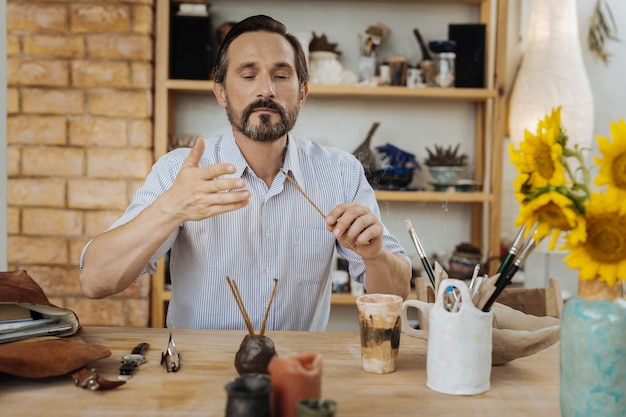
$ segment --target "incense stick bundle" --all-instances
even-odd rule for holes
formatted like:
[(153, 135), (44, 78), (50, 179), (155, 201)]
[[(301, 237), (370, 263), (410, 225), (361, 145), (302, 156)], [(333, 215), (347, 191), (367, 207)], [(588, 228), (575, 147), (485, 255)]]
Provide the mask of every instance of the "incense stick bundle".
[(278, 279), (274, 277), (274, 286), (265, 312), (264, 317), (262, 324), (262, 327), (259, 334), (261, 336), (263, 336), (265, 332), (267, 320), (269, 315), (270, 309), (271, 306), (275, 295), (276, 289), (278, 283)]
[[(237, 305), (241, 312), (248, 331), (250, 336), (253, 337), (255, 336), (255, 331), (245, 307), (238, 288), (235, 282), (227, 276), (227, 281), (230, 287), (236, 301)], [(267, 321), (272, 303), (275, 296), (278, 280), (277, 278), (274, 278), (274, 284), (272, 292), (267, 306), (265, 311), (261, 329), (259, 335), (259, 336), (263, 336), (265, 332)]]
[(254, 329), (247, 312), (244, 305), (236, 283), (227, 276), (227, 281), (230, 287), (235, 299), (238, 306), (242, 314), (245, 323), (249, 333), (251, 337), (254, 337), (255, 335)]

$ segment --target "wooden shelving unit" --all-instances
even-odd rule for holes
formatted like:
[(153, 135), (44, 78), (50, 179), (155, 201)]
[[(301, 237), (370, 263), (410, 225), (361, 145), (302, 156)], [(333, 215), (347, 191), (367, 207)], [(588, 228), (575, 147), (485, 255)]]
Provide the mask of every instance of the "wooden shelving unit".
[[(508, 0), (363, 0), (368, 3), (379, 3), (383, 6), (392, 3), (459, 3), (479, 6), (479, 22), (487, 25), (487, 61), (493, 65), (487, 65), (486, 88), (423, 88), (336, 86), (310, 85), (309, 96), (323, 99), (356, 98), (360, 100), (435, 101), (468, 102), (476, 105), (475, 158), (475, 178), (483, 184), (483, 190), (479, 192), (391, 191), (376, 190), (376, 196), (379, 201), (396, 202), (423, 202), (466, 203), (472, 206), (472, 228), (470, 240), (478, 245), (484, 241), (488, 243), (487, 257), (499, 256), (501, 204), (502, 141), (504, 134), (504, 67), (507, 10)], [(174, 94), (181, 93), (212, 94), (213, 83), (209, 81), (181, 80), (169, 79), (169, 24), (170, 0), (156, 0), (156, 39), (154, 153), (155, 159), (166, 153), (169, 133), (174, 132)], [(151, 326), (164, 327), (165, 307), (169, 301), (170, 295), (164, 284), (164, 266), (161, 260), (158, 273), (152, 277)], [(354, 304), (354, 296), (343, 294), (333, 294), (332, 304)], [(357, 0), (338, 0), (342, 2), (359, 4)], [(293, 3), (285, 1), (285, 8)], [(327, 7), (332, 8), (334, 3), (329, 3)]]

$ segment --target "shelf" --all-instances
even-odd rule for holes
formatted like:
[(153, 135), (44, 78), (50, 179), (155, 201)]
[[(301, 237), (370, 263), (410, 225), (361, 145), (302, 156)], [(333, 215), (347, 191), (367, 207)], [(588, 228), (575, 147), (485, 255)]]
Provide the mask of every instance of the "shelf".
[(493, 201), (494, 196), (486, 193), (476, 192), (446, 192), (424, 191), (399, 191), (375, 190), (376, 200), (381, 201), (410, 202), (472, 202), (481, 203)]
[[(491, 0), (342, 0), (343, 3), (366, 3), (370, 2), (381, 3), (398, 3), (421, 4), (446, 3), (460, 4), (477, 5), (489, 2)], [(290, 0), (295, 3), (302, 2), (308, 2), (311, 0)], [(331, 3), (337, 0), (317, 0), (320, 1), (325, 1)]]
[[(362, 3), (377, 4), (382, 8), (396, 3), (415, 4), (462, 4), (471, 6), (473, 18), (467, 23), (484, 23), (486, 27), (485, 88), (413, 88), (394, 86), (371, 87), (352, 85), (325, 85), (309, 84), (310, 105), (321, 107), (325, 106), (324, 100), (348, 107), (369, 107), (373, 104), (380, 104), (376, 112), (382, 116), (392, 111), (388, 103), (419, 107), (426, 103), (434, 103), (438, 111), (445, 111), (449, 103), (470, 103), (459, 107), (473, 108), (475, 113), (475, 124), (468, 137), (474, 137), (475, 176), (483, 185), (483, 191), (405, 191), (375, 190), (375, 196), (378, 202), (409, 202), (451, 204), (467, 204), (462, 208), (471, 211), (471, 227), (469, 241), (486, 247), (486, 256), (491, 257), (499, 255), (500, 241), (499, 229), (501, 205), (500, 198), (505, 109), (505, 66), (508, 11), (508, 0), (317, 0), (317, 3), (326, 3), (331, 13), (338, 2), (357, 7)], [(156, 0), (155, 102), (154, 145), (155, 159), (167, 152), (168, 135), (177, 131), (175, 112), (180, 96), (185, 95), (184, 99), (193, 99), (192, 95), (208, 96), (213, 94), (214, 82), (207, 80), (191, 80), (169, 79), (169, 62), (170, 0)], [(160, 264), (158, 272), (152, 278), (152, 327), (162, 327), (165, 323), (165, 308), (171, 297), (170, 291), (164, 287), (164, 266)], [(331, 294), (331, 305), (356, 306), (356, 297), (349, 294)], [(301, 19), (309, 19), (307, 8), (310, 2), (306, 0), (284, 2), (284, 7), (299, 4), (294, 14), (301, 13)], [(411, 13), (416, 15), (416, 24), (420, 24), (417, 7)], [(411, 8), (401, 7), (401, 13)], [(411, 298), (416, 297), (412, 290)]]
[[(350, 294), (344, 293), (333, 293), (331, 296), (331, 305), (356, 305), (356, 300), (358, 298)], [(407, 299), (416, 299), (416, 295), (413, 288)]]
[[(314, 97), (343, 98), (393, 98), (449, 100), (457, 101), (480, 102), (494, 98), (498, 95), (496, 90), (473, 88), (414, 88), (391, 86), (371, 87), (348, 85), (309, 85), (309, 96)], [(198, 93), (213, 93), (213, 81), (179, 80), (166, 80), (166, 90), (171, 91)]]
[(331, 305), (356, 305), (356, 297), (350, 294), (337, 293), (333, 293), (331, 296)]

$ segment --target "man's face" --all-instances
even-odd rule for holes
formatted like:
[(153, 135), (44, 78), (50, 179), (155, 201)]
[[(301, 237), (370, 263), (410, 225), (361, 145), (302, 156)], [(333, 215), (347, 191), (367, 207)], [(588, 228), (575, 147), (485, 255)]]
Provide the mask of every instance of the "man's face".
[(233, 41), (228, 50), (228, 68), (223, 88), (218, 94), (218, 101), (226, 107), (229, 120), (234, 128), (253, 140), (264, 142), (273, 142), (285, 136), (295, 125), (300, 108), (304, 101), (305, 93), (300, 87), (295, 68), (295, 54), (290, 44), (281, 35), (264, 32), (244, 33)]

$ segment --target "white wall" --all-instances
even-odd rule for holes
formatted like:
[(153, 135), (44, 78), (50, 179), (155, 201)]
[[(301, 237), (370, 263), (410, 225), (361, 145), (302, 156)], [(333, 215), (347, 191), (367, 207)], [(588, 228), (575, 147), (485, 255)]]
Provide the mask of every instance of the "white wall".
[[(0, 270), (7, 270), (7, 196), (6, 191), (7, 169), (7, 152), (6, 129), (6, 81), (0, 82)], [(6, 30), (0, 29), (0, 80), (6, 80)], [(6, 28), (6, 1), (0, 1), (0, 28)]]

